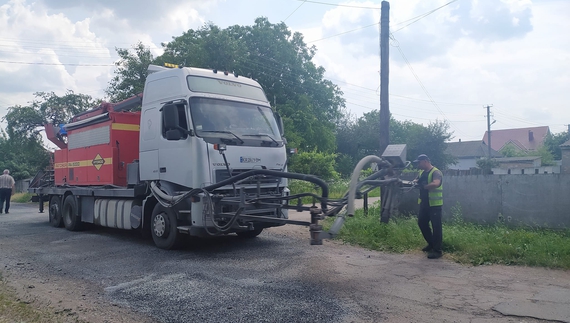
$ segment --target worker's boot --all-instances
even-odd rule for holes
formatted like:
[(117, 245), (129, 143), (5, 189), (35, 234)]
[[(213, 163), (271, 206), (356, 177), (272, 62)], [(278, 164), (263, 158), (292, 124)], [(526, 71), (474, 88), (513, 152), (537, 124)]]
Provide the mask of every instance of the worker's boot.
[(442, 257), (442, 252), (440, 251), (441, 252), (434, 251), (430, 251), (428, 254), (427, 258), (430, 259), (437, 259)]

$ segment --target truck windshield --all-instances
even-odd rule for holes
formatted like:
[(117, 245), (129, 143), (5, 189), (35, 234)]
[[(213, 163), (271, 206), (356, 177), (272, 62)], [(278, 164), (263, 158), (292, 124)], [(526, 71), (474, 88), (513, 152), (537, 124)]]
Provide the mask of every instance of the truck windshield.
[(214, 132), (222, 133), (226, 132), (238, 137), (247, 136), (264, 136), (274, 140), (274, 138), (281, 140), (280, 133), (274, 116), (272, 110), (268, 107), (247, 103), (208, 98), (195, 98), (190, 98), (190, 108), (192, 120), (196, 134), (202, 136)]

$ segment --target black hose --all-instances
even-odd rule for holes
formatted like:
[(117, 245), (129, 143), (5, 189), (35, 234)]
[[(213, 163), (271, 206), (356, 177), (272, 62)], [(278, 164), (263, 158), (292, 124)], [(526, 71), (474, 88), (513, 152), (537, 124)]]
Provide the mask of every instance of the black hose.
[(212, 185), (204, 187), (203, 189), (210, 191), (221, 187), (255, 175), (266, 175), (302, 180), (311, 182), (321, 187), (322, 195), (321, 206), (322, 210), (326, 210), (329, 191), (328, 186), (324, 181), (314, 176), (310, 175), (294, 173), (288, 173), (272, 170), (256, 169), (254, 170), (248, 171), (224, 180)]

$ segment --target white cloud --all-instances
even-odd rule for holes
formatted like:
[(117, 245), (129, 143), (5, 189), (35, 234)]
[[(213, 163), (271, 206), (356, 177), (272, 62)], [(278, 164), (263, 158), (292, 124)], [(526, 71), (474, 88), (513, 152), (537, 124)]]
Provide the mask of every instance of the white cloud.
[[(36, 91), (53, 91), (62, 95), (67, 89), (101, 98), (113, 74), (113, 66), (84, 66), (89, 65), (111, 65), (116, 58), (115, 47), (127, 48), (139, 41), (150, 47), (156, 56), (162, 53), (160, 42), (166, 42), (188, 30), (199, 28), (209, 20), (222, 28), (235, 24), (252, 25), (256, 17), (265, 16), (274, 24), (285, 19), (292, 30), (302, 32), (306, 41), (318, 48), (315, 63), (326, 68), (326, 76), (342, 88), (350, 111), (357, 115), (379, 108), (379, 64), (378, 24), (381, 10), (324, 5), (286, 0), (172, 0), (167, 3), (151, 0), (134, 1), (98, 0), (11, 0), (0, 5), (0, 109), (0, 116), (4, 116), (7, 105), (26, 104)], [(516, 0), (488, 1), (463, 0), (455, 2), (415, 22), (410, 20), (445, 4), (448, 0), (429, 1), (409, 0), (390, 2), (390, 25), (395, 38), (390, 49), (390, 109), (397, 119), (408, 119), (422, 123), (445, 119), (450, 120), (457, 139), (469, 140), (481, 139), (486, 127), (484, 104), (492, 104), (497, 122), (493, 127), (500, 128), (549, 125), (554, 132), (564, 131), (570, 120), (568, 85), (570, 81), (566, 66), (570, 66), (570, 41), (561, 31), (570, 30), (567, 14), (570, 10), (570, 2), (563, 0), (540, 1)], [(378, 1), (337, 1), (347, 6), (380, 7)], [(413, 74), (412, 69), (425, 88), (438, 104), (433, 104)], [(78, 65), (45, 65), (17, 64), (13, 62), (68, 64)], [(396, 46), (402, 51), (410, 64), (406, 63)]]

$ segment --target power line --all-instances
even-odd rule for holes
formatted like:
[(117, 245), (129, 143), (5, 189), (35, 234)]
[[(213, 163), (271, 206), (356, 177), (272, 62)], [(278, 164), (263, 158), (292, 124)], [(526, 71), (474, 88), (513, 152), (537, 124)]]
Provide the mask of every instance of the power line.
[[(391, 33), (391, 39), (393, 39), (398, 44), (394, 47), (396, 47), (402, 56), (405, 62), (415, 78), (420, 86), (423, 90), (426, 95), (432, 103), (441, 114), (444, 118), (444, 120), (446, 120), (450, 122), (450, 126), (452, 122), (448, 120), (447, 116), (445, 114), (440, 108), (429, 93), (427, 89), (423, 84), (415, 72), (413, 68), (406, 57), (394, 36)], [(461, 134), (465, 135), (457, 128), (455, 129)]]
[(368, 9), (379, 10), (382, 8), (376, 7), (370, 7), (351, 5), (336, 4), (323, 2), (304, 0), (297, 0), (299, 1), (303, 1), (309, 3), (324, 5), (339, 7), (357, 8), (362, 9)]
[(89, 64), (69, 63), (54, 63), (34, 62), (24, 62), (10, 61), (0, 60), (0, 63), (16, 64), (33, 65), (40, 65), (61, 66), (90, 66), (94, 67), (111, 66), (116, 66), (113, 64)]
[(418, 21), (439, 10), (459, 0), (453, 0), (443, 5), (428, 12), (416, 17), (418, 19), (413, 18), (411, 19), (415, 19), (408, 24), (392, 32), (393, 33), (397, 32)]
[(284, 22), (296, 12), (302, 5), (306, 3), (306, 0), (304, 0), (293, 12), (286, 17), (283, 21)]
[(349, 33), (367, 28), (374, 26), (379, 25), (379, 23), (374, 23), (366, 26), (362, 27), (361, 27), (351, 30), (343, 32), (333, 35), (323, 38), (317, 40), (309, 41), (308, 40), (307, 44), (316, 42), (343, 35)]

